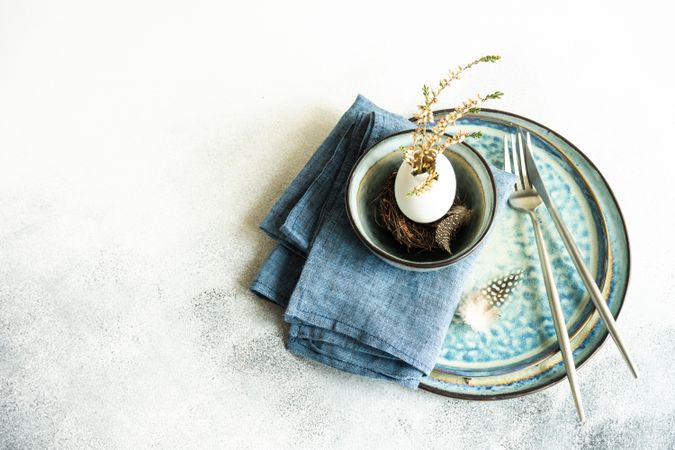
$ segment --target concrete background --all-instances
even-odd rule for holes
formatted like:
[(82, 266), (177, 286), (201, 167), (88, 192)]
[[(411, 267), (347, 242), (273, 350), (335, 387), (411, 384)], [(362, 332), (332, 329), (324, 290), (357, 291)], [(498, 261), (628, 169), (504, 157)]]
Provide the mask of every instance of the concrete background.
[[(403, 3), (327, 2), (78, 1), (48, 2), (0, 0), (0, 448), (537, 448), (673, 448), (675, 440), (674, 342), (675, 338), (673, 211), (673, 71), (668, 49), (674, 38), (666, 2), (526, 2)], [(256, 229), (262, 217), (359, 91), (383, 107), (407, 115), (414, 110), (422, 83), (433, 83), (450, 67), (486, 53), (502, 54), (501, 63), (472, 73), (443, 99), (442, 108), (480, 90), (501, 89), (507, 96), (492, 106), (530, 117), (554, 128), (581, 148), (599, 166), (614, 189), (626, 216), (633, 252), (631, 288), (619, 322), (643, 376), (632, 381), (613, 343), (608, 343), (579, 373), (589, 421), (578, 426), (567, 384), (509, 401), (479, 403), (455, 400), (345, 374), (296, 358), (284, 350), (281, 311), (248, 293), (246, 286), (273, 244)]]

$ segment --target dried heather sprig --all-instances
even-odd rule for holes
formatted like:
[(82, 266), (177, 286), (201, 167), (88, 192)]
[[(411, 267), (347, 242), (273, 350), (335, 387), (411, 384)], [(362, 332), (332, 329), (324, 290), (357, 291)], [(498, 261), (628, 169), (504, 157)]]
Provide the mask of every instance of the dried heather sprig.
[(461, 129), (453, 136), (444, 140), (442, 138), (448, 127), (456, 125), (456, 121), (468, 113), (474, 113), (478, 111), (478, 105), (486, 100), (499, 98), (504, 94), (499, 91), (483, 96), (479, 95), (465, 101), (437, 122), (431, 129), (428, 125), (435, 122), (432, 107), (436, 103), (441, 92), (454, 81), (460, 79), (463, 72), (482, 62), (495, 62), (501, 58), (496, 55), (487, 55), (464, 66), (460, 66), (450, 71), (446, 77), (440, 80), (438, 86), (434, 89), (430, 89), (427, 85), (423, 85), (424, 104), (418, 105), (418, 109), (414, 116), (417, 126), (413, 133), (413, 145), (401, 147), (404, 152), (404, 161), (411, 166), (413, 175), (425, 174), (429, 175), (407, 195), (420, 195), (429, 190), (438, 177), (435, 167), (436, 158), (450, 146), (461, 142), (470, 137), (479, 138), (481, 133), (469, 133)]

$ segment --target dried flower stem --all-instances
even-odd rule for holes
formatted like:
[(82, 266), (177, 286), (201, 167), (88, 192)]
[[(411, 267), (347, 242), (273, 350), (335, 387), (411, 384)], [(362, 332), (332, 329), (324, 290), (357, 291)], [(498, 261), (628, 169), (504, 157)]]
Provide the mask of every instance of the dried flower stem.
[(429, 190), (438, 177), (436, 170), (436, 158), (450, 146), (461, 142), (470, 137), (480, 137), (480, 133), (469, 133), (464, 130), (460, 130), (453, 136), (441, 141), (448, 127), (456, 125), (456, 121), (466, 114), (478, 111), (478, 105), (486, 100), (499, 98), (504, 94), (499, 91), (483, 96), (479, 95), (465, 101), (438, 121), (431, 129), (428, 124), (435, 123), (432, 106), (437, 103), (440, 93), (454, 81), (460, 79), (463, 72), (482, 62), (495, 62), (501, 58), (495, 55), (489, 55), (478, 59), (464, 66), (459, 66), (455, 69), (450, 71), (446, 77), (440, 80), (438, 85), (435, 89), (431, 89), (427, 86), (423, 85), (424, 105), (418, 105), (418, 109), (414, 116), (417, 126), (413, 133), (413, 145), (401, 147), (404, 152), (404, 161), (411, 166), (413, 175), (427, 174), (424, 180), (407, 195), (420, 195)]

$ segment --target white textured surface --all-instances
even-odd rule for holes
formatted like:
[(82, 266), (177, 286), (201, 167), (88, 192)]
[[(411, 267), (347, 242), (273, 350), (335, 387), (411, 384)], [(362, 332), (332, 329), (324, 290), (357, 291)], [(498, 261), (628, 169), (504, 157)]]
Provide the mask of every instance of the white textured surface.
[[(673, 162), (673, 71), (667, 55), (674, 36), (666, 2), (559, 3), (548, 11), (543, 1), (517, 7), (503, 2), (456, 2), (372, 6), (362, 2), (262, 2), (84, 1), (45, 2), (0, 0), (0, 448), (373, 447), (499, 448), (667, 448), (675, 441), (675, 392), (672, 369), (675, 365)], [(479, 89), (498, 88), (508, 94), (497, 106), (541, 121), (567, 136), (596, 162), (616, 191), (628, 222), (633, 251), (631, 291), (619, 322), (643, 375), (632, 381), (612, 342), (579, 371), (589, 421), (579, 427), (566, 384), (521, 399), (485, 403), (460, 401), (347, 375), (291, 356), (283, 347), (285, 329), (278, 309), (250, 295), (245, 287), (272, 244), (255, 228), (273, 202), (359, 91), (384, 107), (405, 114), (413, 112), (422, 82), (434, 82), (449, 66), (492, 51), (503, 56), (502, 62), (468, 76), (440, 106), (448, 106)]]

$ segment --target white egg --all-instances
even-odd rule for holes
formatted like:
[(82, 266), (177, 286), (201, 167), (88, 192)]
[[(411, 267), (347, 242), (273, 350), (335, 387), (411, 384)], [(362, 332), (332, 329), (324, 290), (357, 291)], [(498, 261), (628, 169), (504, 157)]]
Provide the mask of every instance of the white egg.
[(395, 181), (395, 197), (400, 210), (410, 219), (419, 223), (429, 223), (440, 219), (450, 208), (454, 201), (456, 189), (456, 179), (454, 169), (445, 155), (438, 155), (436, 163), (436, 170), (439, 178), (434, 182), (429, 190), (419, 195), (407, 195), (426, 178), (427, 174), (412, 175), (412, 169), (410, 165), (404, 162), (400, 165)]

